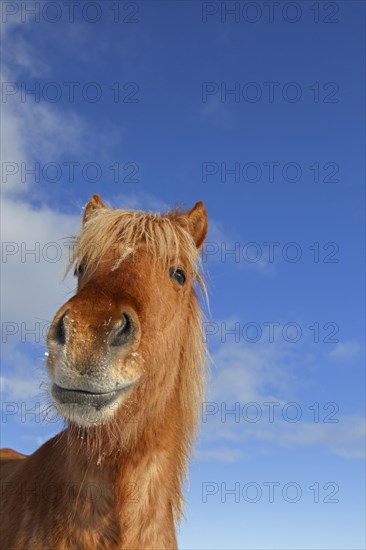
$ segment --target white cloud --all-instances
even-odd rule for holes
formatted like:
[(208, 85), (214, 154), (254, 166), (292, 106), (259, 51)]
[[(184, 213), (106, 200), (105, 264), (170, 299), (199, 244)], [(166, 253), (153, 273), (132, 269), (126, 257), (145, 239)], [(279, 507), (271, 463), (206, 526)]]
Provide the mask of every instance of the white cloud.
[(235, 121), (227, 105), (221, 101), (221, 95), (220, 90), (210, 93), (211, 87), (207, 84), (203, 82), (201, 91), (203, 100), (198, 107), (198, 113), (203, 123), (208, 124), (216, 128), (227, 130), (233, 128), (235, 125)]
[(320, 405), (319, 413), (315, 413), (313, 401), (307, 402), (297, 396), (302, 394), (303, 381), (295, 372), (302, 372), (307, 360), (302, 349), (287, 351), (285, 347), (273, 344), (255, 346), (241, 342), (222, 344), (213, 355), (215, 364), (212, 370), (211, 383), (201, 414), (202, 442), (210, 447), (214, 444), (221, 450), (224, 443), (230, 443), (230, 447), (223, 446), (227, 451), (227, 460), (238, 460), (248, 454), (277, 446), (284, 448), (297, 448), (305, 446), (321, 446), (329, 452), (347, 458), (365, 458), (365, 421), (362, 416), (342, 414), (337, 403), (331, 404), (324, 411)]
[(108, 198), (105, 198), (106, 202), (115, 208), (138, 210), (147, 210), (163, 212), (168, 210), (172, 207), (168, 203), (161, 199), (150, 193), (144, 192), (137, 193), (124, 193), (123, 195), (119, 195), (111, 201), (108, 201)]
[[(60, 163), (68, 154), (70, 163), (76, 159), (89, 148), (90, 134), (88, 127), (76, 113), (64, 113), (44, 103), (36, 103), (30, 98), (23, 104), (18, 97), (16, 101), (11, 99), (2, 106), (2, 143), (1, 147), (2, 167), (2, 192), (10, 196), (17, 196), (21, 193), (29, 192), (30, 184), (35, 181), (35, 176), (25, 175), (25, 171), (34, 170), (36, 161), (43, 167), (47, 163)], [(33, 184), (32, 189), (33, 200), (39, 194), (39, 190)]]
[[(25, 402), (38, 397), (41, 395), (41, 389), (42, 381), (36, 376), (28, 379), (24, 378), (24, 373), (1, 376), (0, 379), (1, 390), (6, 401), (9, 402), (25, 403)], [(21, 366), (24, 370), (24, 361)], [(32, 367), (34, 370), (34, 365)]]
[(269, 246), (265, 246), (259, 242), (251, 243), (243, 239), (242, 235), (230, 235), (228, 231), (223, 225), (221, 221), (213, 220), (210, 217), (208, 235), (203, 250), (203, 258), (204, 264), (210, 265), (211, 262), (227, 265), (236, 269), (251, 269), (269, 275), (273, 274), (275, 270), (275, 262), (271, 262)]
[(24, 375), (15, 376), (13, 375), (11, 376), (1, 376), (0, 381), (1, 389), (7, 401), (15, 402), (26, 401), (34, 397), (39, 393), (40, 389), (40, 382), (34, 379), (24, 379)]
[[(50, 320), (72, 290), (75, 284), (69, 276), (61, 285), (69, 250), (61, 238), (75, 234), (80, 223), (79, 216), (59, 213), (45, 206), (36, 209), (23, 201), (17, 201), (3, 197), (2, 258), (2, 317), (3, 321), (23, 322), (31, 324), (37, 319)], [(26, 251), (35, 250), (35, 255)]]
[[(47, 326), (58, 308), (68, 297), (75, 283), (69, 279), (61, 284), (69, 250), (61, 239), (76, 232), (80, 222), (80, 216), (68, 214), (53, 210), (45, 204), (45, 198), (37, 186), (21, 182), (20, 173), (6, 183), (2, 174), (1, 228), (2, 246), (1, 278), (2, 328), (2, 352), (3, 360), (1, 384), (4, 398), (11, 400), (32, 398), (40, 393), (39, 384), (44, 379), (43, 360), (39, 372), (27, 352), (20, 351), (22, 343), (35, 341), (39, 349), (44, 342)], [(2, 104), (2, 163), (13, 162), (19, 166), (22, 161), (29, 169), (38, 159), (57, 160), (66, 152), (78, 151), (86, 128), (79, 116), (73, 115), (68, 118), (55, 106), (28, 101), (23, 103), (18, 99)], [(18, 41), (10, 40), (11, 31), (7, 28), (9, 44), (3, 66), (3, 79), (10, 82), (15, 81), (14, 64), (9, 65), (9, 56), (31, 75), (38, 74), (46, 70), (41, 60), (32, 60), (32, 51), (23, 40)], [(27, 336), (27, 331), (35, 328), (35, 322), (42, 322), (37, 336)], [(34, 207), (30, 201), (41, 198), (39, 207)], [(64, 254), (58, 261), (53, 262), (55, 252)], [(36, 254), (26, 254), (27, 250), (36, 250)], [(10, 53), (10, 41), (14, 47)], [(52, 241), (57, 244), (49, 246)]]
[(47, 380), (46, 372), (44, 368), (44, 356), (41, 355), (41, 351), (38, 359), (31, 359), (27, 354), (13, 346), (2, 346), (2, 370), (0, 380), (0, 385), (4, 401), (22, 403), (32, 400), (42, 401), (45, 395)]
[(239, 460), (248, 456), (249, 455), (238, 449), (224, 448), (218, 448), (216, 449), (196, 449), (194, 452), (194, 457), (199, 460), (216, 460), (224, 462), (234, 462)]
[[(76, 113), (64, 113), (57, 104), (35, 103), (32, 97), (23, 104), (18, 96), (15, 101), (8, 100), (2, 107), (2, 163), (15, 162), (18, 168), (17, 174), (6, 181), (2, 178), (2, 274), (2, 322), (32, 323), (36, 320), (50, 321), (58, 308), (68, 297), (75, 285), (70, 277), (61, 284), (69, 252), (64, 239), (76, 233), (80, 223), (81, 211), (74, 215), (55, 210), (46, 205), (47, 197), (36, 184), (21, 181), (20, 164), (24, 163), (28, 169), (33, 167), (36, 160), (57, 162), (67, 154), (80, 155), (81, 151), (89, 151), (90, 133), (87, 123)], [(7, 27), (9, 45), (3, 68), (3, 78), (8, 81), (15, 81), (14, 66), (9, 64), (9, 58), (15, 57), (28, 74), (41, 73), (47, 69), (36, 55), (28, 55), (32, 50), (27, 49), (28, 44), (23, 39), (16, 41), (9, 36), (17, 25), (13, 25), (11, 30)], [(31, 203), (36, 197), (42, 206), (36, 207)], [(36, 254), (26, 254), (26, 250), (36, 249)], [(6, 253), (13, 249), (13, 254)], [(61, 252), (63, 257), (57, 258)], [(56, 262), (51, 260), (58, 258)]]
[[(265, 450), (269, 451), (275, 447), (288, 448), (292, 449), (315, 446), (324, 448), (329, 452), (347, 458), (365, 458), (365, 443), (366, 427), (364, 418), (360, 416), (340, 415), (337, 423), (312, 422), (300, 420), (296, 422), (285, 421), (279, 415), (275, 416), (274, 422), (269, 422), (266, 409), (261, 402), (257, 402), (258, 408), (262, 414), (262, 418), (257, 422), (247, 422), (242, 418), (236, 423), (233, 415), (226, 414), (223, 422), (219, 415), (214, 418), (208, 418), (207, 424), (202, 426), (202, 445), (215, 445), (220, 449), (224, 442), (230, 443), (230, 447), (227, 451), (228, 455), (232, 461), (248, 456), (252, 457)], [(227, 402), (227, 410), (234, 410), (234, 403)], [(244, 403), (240, 406), (244, 408)]]
[[(3, 47), (3, 64), (10, 67), (12, 71), (12, 76), (19, 76), (20, 71), (25, 70), (28, 72), (31, 77), (38, 77), (48, 73), (50, 71), (50, 67), (40, 58), (32, 44), (25, 40), (23, 36), (17, 32), (16, 39), (12, 41), (12, 45), (8, 47)], [(2, 31), (8, 30), (7, 31), (9, 35), (11, 31), (16, 31), (17, 25), (16, 23), (12, 25), (2, 25)], [(10, 40), (8, 37), (9, 43), (10, 45)]]
[[(290, 385), (293, 381), (291, 370), (292, 364), (295, 360), (294, 353), (288, 348), (274, 344), (263, 345), (242, 343), (244, 342), (232, 343), (227, 342), (220, 345), (213, 357), (214, 361), (214, 375), (209, 395), (213, 399), (221, 399), (245, 402), (250, 401), (282, 400), (281, 396), (285, 395), (290, 389)], [(234, 324), (228, 319), (225, 326), (232, 328)]]
[[(48, 77), (50, 68), (43, 62), (38, 50), (17, 31), (17, 23), (3, 26), (7, 34), (7, 46), (3, 60), (1, 75), (3, 86), (1, 136), (1, 149), (2, 167), (1, 192), (14, 199), (31, 192), (31, 198), (47, 202), (47, 197), (41, 186), (32, 183), (37, 179), (28, 172), (34, 169), (37, 161), (42, 169), (49, 163), (58, 164), (63, 174), (69, 175), (70, 163), (79, 163), (75, 169), (80, 171), (88, 161), (106, 163), (105, 171), (113, 163), (118, 150), (118, 160), (121, 161), (121, 142), (127, 138), (123, 127), (117, 128), (106, 121), (96, 132), (93, 123), (81, 115), (72, 103), (50, 102), (44, 99), (42, 83), (33, 77)], [(67, 89), (53, 77), (54, 84), (61, 88), (62, 99), (68, 97)], [(37, 90), (37, 98), (31, 93), (22, 92), (23, 88), (31, 91), (32, 87)], [(52, 176), (47, 173), (44, 180), (48, 181)], [(74, 56), (76, 50), (69, 44)], [(29, 195), (22, 200), (29, 200)], [(69, 183), (73, 182), (70, 175)]]
[(349, 361), (353, 359), (358, 356), (361, 350), (361, 346), (359, 342), (355, 341), (346, 341), (344, 342), (338, 342), (333, 348), (329, 354), (330, 357), (338, 361)]

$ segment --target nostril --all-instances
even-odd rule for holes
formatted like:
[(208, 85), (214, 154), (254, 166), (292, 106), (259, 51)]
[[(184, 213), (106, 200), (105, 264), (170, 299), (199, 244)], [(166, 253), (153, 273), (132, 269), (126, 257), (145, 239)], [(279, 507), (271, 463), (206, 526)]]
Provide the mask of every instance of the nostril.
[(64, 322), (67, 312), (65, 312), (59, 319), (56, 324), (55, 324), (53, 333), (53, 337), (56, 342), (61, 345), (65, 345), (66, 341), (65, 323)]
[(125, 345), (131, 338), (134, 331), (134, 324), (131, 317), (127, 313), (123, 313), (121, 322), (118, 327), (114, 329), (111, 335), (110, 346), (118, 346)]

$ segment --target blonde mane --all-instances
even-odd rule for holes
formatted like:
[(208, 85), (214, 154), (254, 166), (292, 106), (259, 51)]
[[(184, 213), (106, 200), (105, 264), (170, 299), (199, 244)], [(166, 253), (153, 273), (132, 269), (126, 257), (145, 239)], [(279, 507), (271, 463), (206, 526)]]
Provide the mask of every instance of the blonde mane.
[(146, 246), (154, 261), (160, 261), (166, 264), (173, 261), (177, 262), (182, 255), (187, 260), (197, 281), (206, 295), (204, 280), (201, 273), (201, 267), (200, 256), (187, 226), (187, 221), (182, 212), (178, 209), (171, 210), (163, 214), (152, 212), (134, 211), (118, 209), (103, 208), (93, 212), (84, 223), (78, 236), (73, 239), (71, 256), (67, 269), (67, 273), (75, 263), (75, 270), (83, 264), (84, 274), (87, 278), (92, 275), (106, 256), (112, 251), (115, 260), (114, 269), (125, 259), (132, 254), (142, 245)]

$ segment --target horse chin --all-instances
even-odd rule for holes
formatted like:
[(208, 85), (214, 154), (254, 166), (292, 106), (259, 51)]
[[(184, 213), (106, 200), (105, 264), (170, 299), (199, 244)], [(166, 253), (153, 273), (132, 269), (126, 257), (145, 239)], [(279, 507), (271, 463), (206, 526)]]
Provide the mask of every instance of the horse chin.
[(108, 423), (113, 417), (120, 406), (130, 395), (133, 388), (133, 384), (123, 388), (106, 393), (94, 393), (65, 389), (53, 384), (51, 392), (56, 407), (61, 416), (70, 424), (82, 428), (90, 428), (102, 425)]

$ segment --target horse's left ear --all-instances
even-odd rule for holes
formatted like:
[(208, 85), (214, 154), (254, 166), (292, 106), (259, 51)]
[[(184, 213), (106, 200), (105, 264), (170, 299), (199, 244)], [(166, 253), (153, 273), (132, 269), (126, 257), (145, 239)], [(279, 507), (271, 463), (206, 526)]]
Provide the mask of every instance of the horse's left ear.
[(207, 234), (208, 226), (208, 218), (206, 209), (203, 203), (200, 201), (195, 204), (195, 206), (184, 214), (188, 221), (189, 230), (198, 249), (201, 249)]
[(107, 208), (105, 204), (102, 200), (99, 195), (95, 194), (90, 198), (90, 199), (86, 205), (84, 211), (83, 219), (83, 223), (85, 223), (95, 211), (96, 210), (103, 208)]

